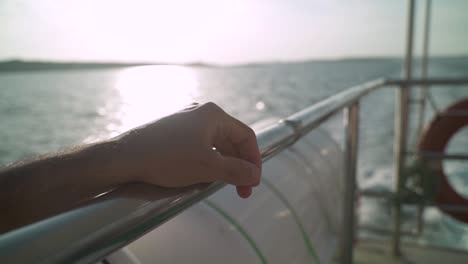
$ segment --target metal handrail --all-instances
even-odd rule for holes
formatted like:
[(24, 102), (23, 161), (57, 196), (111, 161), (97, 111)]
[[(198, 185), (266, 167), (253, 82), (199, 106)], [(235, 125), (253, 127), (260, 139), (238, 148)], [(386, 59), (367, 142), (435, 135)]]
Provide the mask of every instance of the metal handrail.
[[(55, 262), (92, 263), (100, 260), (109, 254), (125, 246), (223, 187), (224, 183), (216, 182), (211, 184), (204, 184), (183, 188), (171, 189), (142, 184), (131, 184), (123, 186), (91, 200), (88, 204), (76, 209), (12, 231), (0, 236), (0, 262), (4, 263)], [(346, 182), (355, 181), (356, 172), (359, 104), (360, 99), (372, 91), (384, 86), (393, 85), (411, 86), (418, 83), (418, 80), (407, 81), (378, 79), (345, 90), (307, 108), (256, 133), (263, 162), (272, 157), (282, 150), (292, 145), (300, 138), (340, 111), (346, 109), (346, 116), (348, 121), (345, 146)], [(347, 201), (344, 205), (347, 214), (352, 214), (353, 202), (353, 190), (347, 188)], [(351, 241), (353, 226), (344, 225), (343, 235), (348, 236), (345, 241)], [(453, 80), (436, 81), (424, 80), (428, 85), (453, 83)], [(348, 245), (348, 252), (343, 252), (349, 263), (351, 245)], [(468, 79), (463, 83), (468, 84)]]
[(386, 85), (404, 86), (406, 88), (417, 85), (434, 86), (442, 88), (444, 87), (440, 85), (467, 85), (468, 83), (468, 77), (467, 79), (465, 75), (464, 77), (456, 78), (441, 78), (419, 79), (404, 80), (400, 79), (387, 79), (385, 82)]

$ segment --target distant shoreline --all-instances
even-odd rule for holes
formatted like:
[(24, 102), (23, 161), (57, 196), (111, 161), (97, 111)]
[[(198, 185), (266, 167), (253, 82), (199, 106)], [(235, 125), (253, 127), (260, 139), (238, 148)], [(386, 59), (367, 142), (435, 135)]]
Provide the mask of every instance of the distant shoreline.
[[(0, 72), (11, 72), (34, 71), (63, 70), (95, 69), (116, 68), (153, 65), (176, 65), (192, 67), (251, 67), (278, 64), (297, 64), (317, 62), (345, 62), (383, 60), (402, 60), (401, 58), (395, 57), (357, 57), (355, 58), (323, 59), (315, 59), (299, 61), (279, 61), (261, 62), (227, 65), (198, 62), (190, 63), (178, 63), (146, 62), (133, 62), (129, 63), (117, 62), (83, 62), (49, 61), (21, 60), (10, 60), (0, 61)], [(464, 55), (460, 56), (451, 56), (431, 57), (431, 59), (468, 59), (468, 55)], [(415, 58), (417, 61), (419, 58)]]
[[(275, 62), (261, 62), (231, 65), (224, 65), (201, 63), (189, 63), (185, 64), (163, 63), (137, 62), (128, 63), (110, 62), (68, 62), (46, 61), (11, 60), (0, 61), (0, 72), (15, 72), (38, 71), (65, 70), (97, 69), (133, 67), (137, 66), (158, 65), (176, 65), (192, 67), (253, 67), (265, 65), (280, 64), (289, 64), (287, 63), (296, 64), (305, 63), (314, 61), (318, 62), (322, 60), (300, 61), (286, 62), (279, 61)], [(349, 61), (358, 60), (391, 59), (392, 58), (364, 58), (360, 59), (344, 59)], [(338, 61), (336, 60), (323, 60), (324, 61)]]
[(93, 69), (116, 68), (137, 66), (150, 65), (149, 63), (103, 63), (81, 62), (56, 62), (34, 61), (10, 60), (8, 61), (0, 61), (0, 72), (10, 72), (33, 71), (63, 70)]

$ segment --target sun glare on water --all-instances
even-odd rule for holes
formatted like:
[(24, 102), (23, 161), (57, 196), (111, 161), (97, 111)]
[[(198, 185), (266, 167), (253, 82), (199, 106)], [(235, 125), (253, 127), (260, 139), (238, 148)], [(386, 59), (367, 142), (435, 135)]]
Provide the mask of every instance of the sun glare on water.
[(120, 126), (113, 130), (116, 134), (170, 114), (179, 110), (192, 102), (198, 91), (198, 82), (194, 71), (186, 67), (176, 66), (140, 66), (123, 70), (118, 76), (116, 82), (115, 86), (119, 93), (121, 101), (121, 107), (119, 113)]

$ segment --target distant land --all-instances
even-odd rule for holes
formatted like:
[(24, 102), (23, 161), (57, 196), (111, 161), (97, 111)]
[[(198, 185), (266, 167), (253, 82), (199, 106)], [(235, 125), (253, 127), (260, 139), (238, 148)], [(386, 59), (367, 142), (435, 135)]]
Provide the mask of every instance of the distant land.
[[(11, 60), (0, 61), (0, 72), (34, 71), (63, 70), (93, 69), (114, 68), (153, 65), (177, 65), (197, 67), (253, 67), (265, 65), (280, 64), (297, 64), (315, 62), (349, 61), (350, 62), (376, 60), (402, 60), (402, 58), (392, 57), (357, 57), (355, 58), (319, 59), (309, 59), (294, 61), (281, 61), (261, 62), (257, 62), (233, 65), (211, 64), (212, 63), (197, 62), (180, 64), (157, 62), (132, 62), (128, 63), (120, 62), (78, 62), (56, 61), (46, 61), (24, 60), (15, 59)], [(465, 61), (468, 60), (468, 55), (462, 55), (460, 56), (443, 56), (431, 57), (431, 59), (438, 59), (461, 60)], [(416, 62), (419, 58), (415, 58)]]
[(181, 64), (154, 62), (133, 62), (129, 63), (117, 62), (78, 62), (56, 61), (45, 61), (23, 60), (13, 59), (15, 60), (10, 60), (0, 61), (0, 72), (34, 71), (63, 70), (93, 69), (114, 68), (153, 65), (177, 65), (197, 67), (241, 67), (245, 66), (250, 67), (275, 64), (284, 64), (293, 63), (291, 64), (324, 61), (371, 60), (394, 59), (396, 58), (389, 58), (383, 57), (381, 58), (351, 58), (332, 60), (315, 60), (293, 61), (282, 61), (260, 62), (232, 65), (223, 65), (200, 62), (187, 63)]
[(115, 63), (107, 62), (103, 63), (85, 62), (59, 62), (37, 61), (10, 60), (8, 61), (0, 61), (0, 72), (28, 71), (56, 70), (66, 70), (87, 69), (110, 68), (125, 67), (147, 65), (150, 63)]
[[(128, 67), (136, 66), (153, 65), (170, 65), (167, 63), (160, 63), (138, 62), (127, 63), (113, 62), (67, 62), (45, 61), (37, 61), (15, 60), (9, 60), (5, 61), (0, 61), (0, 72), (30, 71), (64, 70), (91, 69), (113, 68)], [(214, 67), (218, 65), (211, 65), (200, 63), (192, 63), (188, 64), (183, 65), (190, 66), (208, 67), (212, 66)]]

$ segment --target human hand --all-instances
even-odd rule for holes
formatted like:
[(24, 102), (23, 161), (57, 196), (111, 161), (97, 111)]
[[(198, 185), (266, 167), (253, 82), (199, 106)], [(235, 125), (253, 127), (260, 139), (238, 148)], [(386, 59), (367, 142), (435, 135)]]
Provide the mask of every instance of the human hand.
[(261, 173), (261, 159), (255, 134), (251, 128), (226, 113), (213, 102), (201, 105), (196, 105), (156, 121), (134, 129), (116, 138), (118, 151), (121, 155), (120, 164), (129, 181), (141, 181), (164, 187), (181, 187), (199, 183), (222, 181), (236, 186), (238, 195), (243, 198), (250, 197), (253, 187), (259, 185)]

